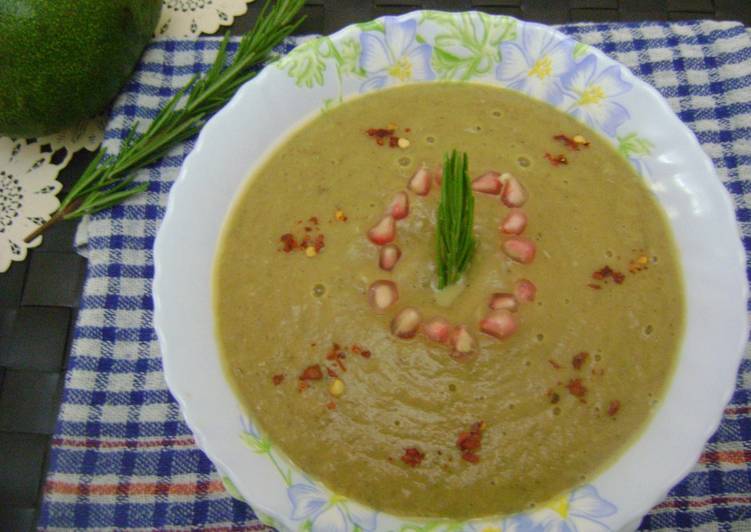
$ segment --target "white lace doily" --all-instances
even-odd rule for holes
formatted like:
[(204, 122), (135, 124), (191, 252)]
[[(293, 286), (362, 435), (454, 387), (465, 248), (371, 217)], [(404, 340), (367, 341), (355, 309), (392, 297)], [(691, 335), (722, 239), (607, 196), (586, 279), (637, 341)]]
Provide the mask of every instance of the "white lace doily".
[(102, 142), (104, 130), (106, 123), (106, 117), (102, 115), (95, 118), (82, 124), (78, 127), (67, 129), (56, 134), (51, 135), (39, 138), (35, 141), (41, 145), (50, 145), (53, 152), (63, 149), (67, 151), (67, 156), (66, 164), (75, 152), (85, 149), (92, 151), (96, 150)]
[(5, 272), (13, 262), (25, 259), (28, 248), (37, 247), (42, 241), (41, 235), (28, 244), (23, 241), (32, 231), (49, 219), (60, 203), (56, 196), (62, 186), (56, 179), (59, 171), (67, 165), (74, 153), (82, 149), (95, 150), (102, 142), (104, 127), (104, 118), (98, 118), (54, 135), (28, 140), (0, 137), (0, 273)]
[(163, 0), (163, 4), (160, 22), (157, 27), (156, 35), (167, 37), (194, 37), (202, 33), (210, 34), (214, 33), (222, 26), (228, 26), (232, 24), (235, 16), (245, 14), (247, 10), (247, 4), (255, 0)]

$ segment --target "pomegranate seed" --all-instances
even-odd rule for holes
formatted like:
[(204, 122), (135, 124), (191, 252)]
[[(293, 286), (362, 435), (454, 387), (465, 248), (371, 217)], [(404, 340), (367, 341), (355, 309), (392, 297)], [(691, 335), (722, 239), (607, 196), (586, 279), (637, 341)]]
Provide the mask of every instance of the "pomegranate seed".
[(525, 264), (529, 264), (535, 259), (536, 247), (533, 241), (524, 237), (515, 236), (508, 239), (503, 243), (503, 250), (509, 257), (518, 262)]
[(495, 337), (499, 339), (503, 339), (511, 335), (517, 330), (518, 324), (509, 310), (502, 309), (490, 311), (480, 323), (480, 330), (485, 333)]
[(519, 235), (524, 231), (527, 225), (528, 221), (527, 215), (522, 211), (517, 209), (513, 209), (506, 215), (501, 223), (500, 228), (501, 233), (509, 235)]
[(431, 183), (431, 172), (423, 165), (417, 170), (408, 183), (408, 188), (418, 195), (423, 196), (427, 195), (430, 191)]
[(495, 310), (505, 309), (515, 313), (518, 307), (517, 299), (511, 293), (495, 293), (492, 294), (488, 304), (490, 309)]
[(451, 342), (454, 349), (451, 355), (454, 359), (460, 362), (466, 362), (474, 352), (475, 348), (475, 340), (463, 324), (455, 328), (452, 334)]
[(399, 191), (394, 197), (389, 205), (388, 212), (395, 220), (400, 220), (406, 217), (409, 213), (409, 198), (405, 191)]
[(398, 301), (398, 292), (396, 284), (394, 282), (386, 280), (378, 280), (371, 284), (368, 290), (368, 300), (373, 308), (380, 312), (385, 310)]
[(451, 340), (452, 330), (452, 325), (445, 319), (438, 317), (433, 317), (422, 325), (422, 331), (429, 340), (440, 343), (449, 344)]
[(438, 165), (434, 168), (433, 173), (433, 177), (436, 184), (439, 188), (442, 184), (443, 171), (443, 167), (442, 165)]
[(387, 244), (393, 241), (396, 235), (396, 226), (394, 218), (390, 215), (386, 215), (368, 231), (367, 235), (369, 240), (375, 244), (380, 245)]
[(386, 271), (391, 271), (399, 260), (401, 256), (401, 250), (396, 244), (389, 244), (380, 248), (379, 255), (379, 264), (380, 268)]
[(500, 179), (505, 182), (501, 196), (501, 201), (508, 207), (520, 207), (527, 201), (528, 193), (520, 181), (510, 174), (503, 174)]
[(411, 307), (406, 307), (399, 312), (393, 319), (391, 322), (391, 333), (398, 337), (405, 339), (413, 338), (416, 334), (420, 326), (421, 318), (419, 311)]
[(496, 195), (500, 193), (503, 185), (499, 179), (500, 175), (498, 172), (493, 171), (489, 171), (472, 180), (472, 188), (474, 191), (489, 194)]
[(521, 302), (530, 302), (534, 301), (537, 289), (535, 284), (530, 281), (526, 279), (520, 279), (515, 283), (514, 292), (517, 300)]

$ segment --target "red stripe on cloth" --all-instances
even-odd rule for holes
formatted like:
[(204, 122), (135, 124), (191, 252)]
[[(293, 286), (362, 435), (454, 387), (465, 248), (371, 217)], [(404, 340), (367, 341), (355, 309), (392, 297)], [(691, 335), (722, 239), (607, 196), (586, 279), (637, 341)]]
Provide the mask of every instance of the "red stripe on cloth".
[(747, 414), (751, 413), (751, 406), (739, 406), (737, 407), (730, 407), (726, 408), (724, 412), (726, 415), (730, 415)]
[(741, 504), (746, 505), (751, 504), (751, 497), (747, 496), (738, 496), (714, 497), (714, 496), (703, 499), (681, 500), (668, 500), (655, 507), (655, 509), (679, 509), (689, 507), (697, 507), (732, 504)]
[(142, 441), (135, 439), (110, 439), (104, 440), (100, 439), (88, 438), (79, 439), (75, 438), (52, 438), (52, 444), (56, 446), (76, 447), (85, 448), (141, 448), (164, 447), (173, 447), (178, 446), (182, 447), (195, 446), (195, 440), (191, 437), (181, 439), (166, 439)]
[(751, 451), (747, 450), (738, 450), (736, 451), (708, 451), (703, 453), (699, 461), (699, 462), (704, 464), (709, 463), (723, 462), (724, 463), (741, 464), (751, 462)]
[(222, 482), (217, 480), (186, 483), (175, 483), (167, 484), (163, 482), (150, 482), (119, 484), (86, 484), (49, 480), (45, 486), (45, 492), (49, 494), (106, 496), (125, 495), (131, 496), (138, 495), (193, 495), (197, 493), (208, 494), (225, 492)]

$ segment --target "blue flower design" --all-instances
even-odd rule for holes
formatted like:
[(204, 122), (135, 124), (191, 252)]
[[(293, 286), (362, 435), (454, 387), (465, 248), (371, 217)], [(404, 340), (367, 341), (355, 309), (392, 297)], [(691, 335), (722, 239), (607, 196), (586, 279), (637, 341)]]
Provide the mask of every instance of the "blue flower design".
[(617, 509), (613, 504), (600, 497), (596, 489), (589, 485), (577, 489), (570, 493), (552, 502), (547, 506), (531, 516), (534, 522), (546, 532), (600, 532), (611, 531), (610, 527), (598, 520), (601, 518), (610, 516), (616, 513)]
[(533, 24), (527, 24), (522, 26), (520, 43), (514, 42), (504, 42), (500, 45), (501, 61), (496, 68), (496, 79), (506, 83), (508, 87), (555, 105), (559, 105), (565, 97), (559, 82), (560, 76), (574, 68), (573, 50), (575, 43), (570, 39), (562, 39), (538, 28)]
[(343, 497), (327, 493), (311, 483), (307, 484), (298, 483), (289, 487), (287, 493), (293, 507), (292, 518), (296, 520), (310, 520), (312, 532), (351, 532), (356, 526), (365, 531), (375, 530), (376, 526), (377, 513), (355, 504), (351, 504)]
[(368, 75), (368, 79), (361, 87), (362, 92), (383, 87), (389, 85), (414, 80), (433, 80), (435, 76), (430, 64), (432, 52), (432, 47), (427, 44), (420, 44), (416, 42), (417, 21), (413, 19), (399, 23), (395, 17), (385, 17), (384, 22), (384, 32), (372, 31), (363, 32), (360, 36), (361, 51), (359, 65)]
[(244, 432), (249, 434), (256, 439), (261, 438), (261, 434), (255, 426), (249, 417), (242, 415), (241, 418), (241, 424), (243, 428)]
[(632, 89), (632, 85), (621, 78), (621, 67), (613, 65), (598, 72), (596, 56), (589, 54), (569, 72), (562, 76), (561, 81), (565, 89), (573, 95), (574, 102), (568, 112), (593, 127), (600, 129), (610, 136), (614, 136), (618, 127), (631, 117), (626, 108), (612, 100)]

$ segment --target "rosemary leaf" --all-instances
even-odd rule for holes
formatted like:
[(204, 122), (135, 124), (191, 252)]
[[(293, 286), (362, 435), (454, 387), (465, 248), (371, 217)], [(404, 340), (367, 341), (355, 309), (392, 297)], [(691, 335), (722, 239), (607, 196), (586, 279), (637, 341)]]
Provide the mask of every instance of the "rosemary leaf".
[(473, 232), (474, 220), (474, 197), (468, 172), (468, 161), (467, 154), (453, 150), (444, 156), (443, 176), (440, 201), (437, 212), (436, 241), (436, 266), (438, 277), (438, 288), (442, 289), (459, 281), (463, 273), (468, 268), (477, 244)]
[(227, 65), (228, 32), (221, 42), (215, 62), (205, 74), (196, 76), (170, 99), (143, 133), (138, 133), (138, 122), (132, 125), (117, 154), (108, 154), (105, 148), (100, 148), (92, 161), (62, 201), (60, 206), (49, 221), (38, 228), (25, 239), (29, 243), (51, 226), (64, 219), (72, 219), (108, 208), (146, 190), (147, 184), (133, 185), (133, 172), (159, 160), (176, 144), (194, 136), (212, 115), (228, 102), (242, 83), (254, 77), (256, 73), (251, 69), (268, 58), (273, 48), (294, 32), (303, 19), (297, 16), (305, 0), (268, 0), (262, 9), (252, 30), (242, 37), (232, 62)]

